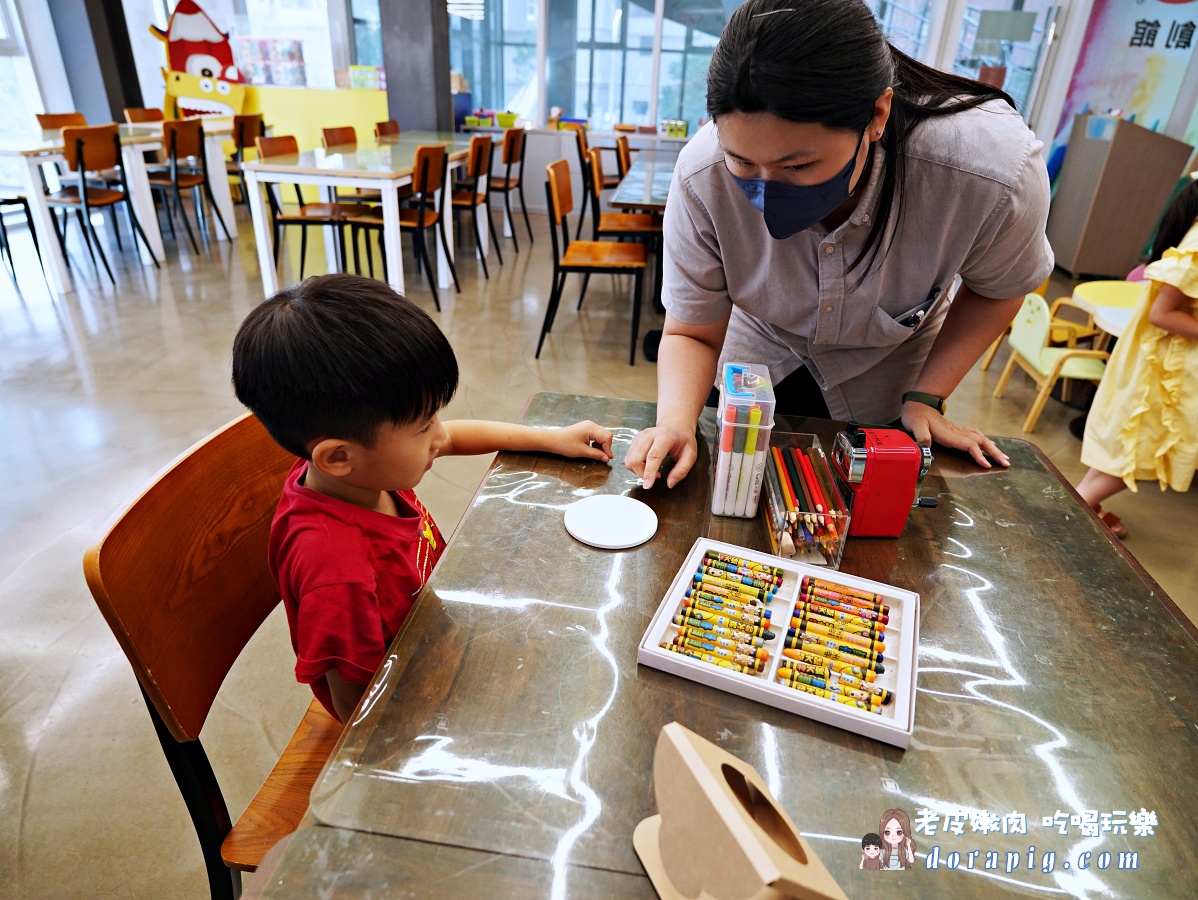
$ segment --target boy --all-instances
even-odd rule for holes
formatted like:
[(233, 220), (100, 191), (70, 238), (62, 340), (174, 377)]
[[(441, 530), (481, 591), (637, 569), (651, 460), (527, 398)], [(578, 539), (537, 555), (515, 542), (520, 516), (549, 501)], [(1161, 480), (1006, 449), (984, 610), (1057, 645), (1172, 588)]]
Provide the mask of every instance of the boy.
[(882, 839), (877, 833), (867, 833), (862, 839), (861, 843), (862, 851), (862, 857), (858, 869), (869, 870), (881, 870), (885, 869), (884, 862), (881, 858), (882, 852)]
[(288, 475), (270, 532), (269, 563), (284, 603), (297, 660), (296, 675), (342, 723), (351, 714), (443, 551), (444, 537), (412, 491), (437, 457), (514, 450), (541, 451), (608, 462), (611, 458), (611, 433), (589, 421), (554, 430), (483, 421), (440, 421), (438, 413), (452, 398), (458, 382), (457, 362), (446, 338), (429, 316), (379, 281), (335, 273), (312, 278), (284, 290), (254, 309), (241, 325), (233, 346), (233, 381), (236, 394), (282, 447), (300, 457)]

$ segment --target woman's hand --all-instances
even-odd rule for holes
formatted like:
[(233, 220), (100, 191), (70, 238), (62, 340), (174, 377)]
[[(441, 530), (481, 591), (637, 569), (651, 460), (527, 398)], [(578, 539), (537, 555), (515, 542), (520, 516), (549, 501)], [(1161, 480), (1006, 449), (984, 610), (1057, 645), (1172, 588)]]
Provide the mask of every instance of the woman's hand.
[(906, 838), (906, 847), (907, 855), (909, 863), (914, 864), (915, 860), (912, 842), (910, 838)]
[(557, 455), (574, 458), (588, 458), (607, 463), (612, 459), (611, 445), (612, 433), (591, 421), (587, 420), (562, 428), (546, 432), (545, 437), (546, 450)]
[(642, 479), (642, 484), (645, 489), (651, 488), (666, 457), (671, 456), (675, 462), (667, 477), (667, 486), (672, 489), (685, 477), (697, 459), (697, 440), (694, 426), (687, 428), (671, 424), (664, 424), (645, 429), (637, 434), (631, 443), (625, 464), (627, 468)]
[(904, 426), (920, 445), (929, 446), (934, 442), (947, 447), (966, 451), (983, 468), (992, 468), (987, 455), (1006, 468), (1011, 461), (989, 438), (977, 429), (960, 426), (948, 420), (937, 410), (930, 406), (914, 401), (909, 401), (902, 406), (901, 420)]

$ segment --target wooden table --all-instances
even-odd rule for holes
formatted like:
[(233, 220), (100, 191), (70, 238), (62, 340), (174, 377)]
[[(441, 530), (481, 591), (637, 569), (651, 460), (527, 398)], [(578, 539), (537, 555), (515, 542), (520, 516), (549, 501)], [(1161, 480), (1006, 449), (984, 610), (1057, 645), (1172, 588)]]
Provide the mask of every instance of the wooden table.
[[(343, 876), (347, 885), (394, 883), (417, 894), (439, 891), (441, 878), (472, 880), (471, 864), (491, 873), (489, 896), (573, 896), (643, 894), (643, 872), (630, 843), (634, 825), (655, 811), (650, 766), (659, 729), (674, 719), (754, 765), (850, 896), (875, 896), (884, 877), (887, 897), (1026, 895), (1083, 891), (1130, 897), (1189, 897), (1198, 871), (1193, 811), (1198, 807), (1198, 641), (1195, 630), (1031, 443), (1001, 439), (1012, 469), (981, 471), (970, 461), (941, 452), (922, 492), (939, 498), (939, 508), (915, 510), (901, 540), (851, 539), (843, 569), (920, 592), (922, 625), (915, 732), (905, 751), (635, 664), (636, 645), (694, 539), (700, 535), (765, 549), (763, 522), (710, 516), (710, 410), (704, 415), (700, 462), (676, 489), (644, 492), (622, 464), (632, 436), (656, 419), (652, 403), (545, 393), (533, 397), (523, 422), (558, 425), (589, 417), (613, 430), (616, 461), (609, 466), (530, 454), (499, 454), (313, 793), (310, 814), (322, 827), (300, 834), (260, 882), (281, 871), (295, 890), (263, 896), (303, 896)], [(859, 871), (860, 840), (891, 807), (949, 813), (1024, 814), (1028, 834), (979, 833), (916, 835), (918, 858), (913, 871), (880, 875)], [(593, 493), (632, 494), (655, 508), (661, 526), (651, 542), (623, 553), (590, 550), (565, 534), (563, 508)], [(1142, 809), (1157, 814), (1156, 836), (1084, 836), (1066, 820), (1066, 837), (1042, 825), (1042, 816)], [(1138, 852), (1137, 871), (1099, 870), (1100, 853)], [(783, 424), (830, 440), (835, 424), (800, 418)], [(982, 872), (986, 851), (998, 851), (1003, 870)], [(925, 871), (925, 855), (938, 845), (941, 869)], [(1042, 873), (1043, 851), (1055, 852), (1056, 874)], [(963, 855), (957, 872), (943, 868), (953, 850)], [(1075, 872), (1079, 852), (1092, 853), (1087, 871)], [(981, 850), (971, 873), (963, 857)], [(1020, 866), (1005, 872), (1008, 851)]]
[[(470, 139), (454, 133), (426, 132), (404, 132), (399, 139), (360, 144), (356, 147), (335, 147), (302, 152), (297, 156), (283, 156), (244, 163), (252, 217), (265, 294), (269, 296), (279, 289), (278, 279), (273, 257), (273, 240), (268, 209), (258, 184), (312, 184), (322, 187), (326, 202), (335, 202), (336, 187), (371, 188), (381, 191), (384, 216), (384, 243), (389, 281), (396, 291), (403, 293), (404, 285), (400, 239), (398, 187), (412, 183), (416, 147), (428, 144), (446, 144), (451, 166), (467, 159)], [(430, 249), (437, 244), (438, 282), (441, 288), (449, 288), (451, 277), (443, 246), (432, 240)], [(331, 228), (325, 228), (325, 244), (329, 271), (337, 271), (335, 240)], [(451, 259), (453, 252), (452, 215), (447, 201), (442, 221)], [(482, 252), (486, 252), (484, 236)]]
[[(28, 200), (34, 227), (42, 253), (47, 281), (52, 291), (63, 295), (72, 289), (69, 271), (55, 232), (40, 170), (43, 165), (65, 162), (61, 129), (40, 130), (33, 138), (0, 140), (0, 155), (21, 157), (25, 163), (23, 192)], [(156, 132), (141, 126), (119, 125), (123, 165), (134, 211), (141, 225), (154, 256), (161, 262), (164, 258), (164, 249), (143, 155), (146, 150), (162, 149), (161, 128)], [(133, 236), (132, 241), (145, 265), (151, 265), (152, 261), (141, 242)], [(224, 166), (222, 161), (219, 173), (223, 178)], [(73, 174), (62, 179), (75, 179)]]
[(640, 209), (652, 211), (664, 211), (673, 175), (676, 160), (646, 160), (638, 158), (631, 166), (608, 202), (614, 207), (624, 209)]
[(1093, 315), (1095, 325), (1104, 332), (1116, 338), (1121, 336), (1131, 318), (1131, 314), (1143, 295), (1147, 282), (1135, 282), (1116, 280), (1099, 280), (1077, 284), (1072, 295), (1073, 302), (1079, 307)]

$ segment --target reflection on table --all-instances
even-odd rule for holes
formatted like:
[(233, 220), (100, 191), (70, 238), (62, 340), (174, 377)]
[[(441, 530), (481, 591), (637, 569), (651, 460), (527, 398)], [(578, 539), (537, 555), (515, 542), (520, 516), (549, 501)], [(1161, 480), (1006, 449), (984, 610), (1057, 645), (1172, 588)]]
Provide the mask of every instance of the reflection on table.
[[(673, 490), (644, 491), (623, 464), (633, 434), (655, 422), (655, 406), (646, 402), (545, 393), (535, 396), (522, 421), (554, 426), (589, 417), (614, 431), (615, 461), (609, 465), (530, 454), (499, 454), (315, 790), (310, 813), (322, 825), (421, 843), (428, 854), (453, 848), (538, 862), (564, 897), (586, 882), (579, 869), (642, 875), (630, 838), (636, 823), (653, 812), (652, 755), (659, 728), (674, 719), (754, 766), (851, 897), (874, 893), (876, 875), (859, 871), (860, 841), (889, 807), (965, 815), (963, 835), (917, 833), (917, 869), (929, 850), (1035, 852), (1036, 867), (1007, 873), (964, 868), (888, 882), (887, 896), (927, 896), (931, 878), (955, 896), (1060, 891), (1064, 861), (1082, 853), (1137, 851), (1137, 872), (1087, 870), (1086, 889), (1126, 896), (1183, 896), (1198, 869), (1198, 848), (1185, 827), (1198, 803), (1192, 722), (1198, 721), (1198, 640), (1180, 612), (1102, 526), (1033, 444), (1001, 439), (1011, 469), (980, 471), (972, 462), (942, 451), (924, 488), (940, 506), (915, 511), (900, 540), (852, 539), (845, 553), (844, 570), (920, 592), (922, 613), (918, 707), (912, 744), (906, 752), (636, 664), (636, 646), (690, 546), (699, 534), (765, 550), (764, 523), (710, 516), (710, 411), (704, 415), (700, 457), (691, 475)], [(648, 544), (623, 552), (595, 551), (572, 540), (561, 523), (566, 505), (601, 492), (637, 496), (655, 509), (660, 531)], [(1152, 838), (1106, 831), (1092, 837), (1042, 827), (1043, 816), (1141, 809), (1154, 810), (1160, 824)], [(969, 813), (1025, 818), (1026, 833), (970, 832)], [(354, 853), (329, 855), (326, 865), (365, 878), (379, 865)], [(777, 427), (833, 438), (834, 423), (799, 418)], [(1056, 853), (1055, 873), (1041, 871), (1045, 851)]]

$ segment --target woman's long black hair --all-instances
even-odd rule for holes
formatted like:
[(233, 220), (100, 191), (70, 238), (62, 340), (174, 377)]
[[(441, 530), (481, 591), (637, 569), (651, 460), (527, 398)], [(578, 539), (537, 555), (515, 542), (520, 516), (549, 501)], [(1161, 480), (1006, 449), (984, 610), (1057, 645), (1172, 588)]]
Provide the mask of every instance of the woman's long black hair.
[(1192, 181), (1182, 189), (1163, 215), (1153, 242), (1150, 262), (1158, 261), (1166, 250), (1177, 247), (1198, 217), (1198, 181)]
[(870, 9), (860, 0), (748, 0), (732, 15), (713, 54), (707, 78), (707, 110), (713, 120), (732, 112), (768, 112), (793, 122), (812, 122), (861, 134), (874, 115), (874, 104), (888, 86), (894, 89), (891, 112), (880, 143), (885, 151), (878, 211), (861, 252), (850, 264), (850, 272), (868, 255), (872, 265), (893, 212), (896, 224), (901, 213), (908, 137), (923, 120), (968, 110), (995, 98), (1016, 107), (1009, 94), (985, 84), (931, 68), (898, 51), (886, 41)]

